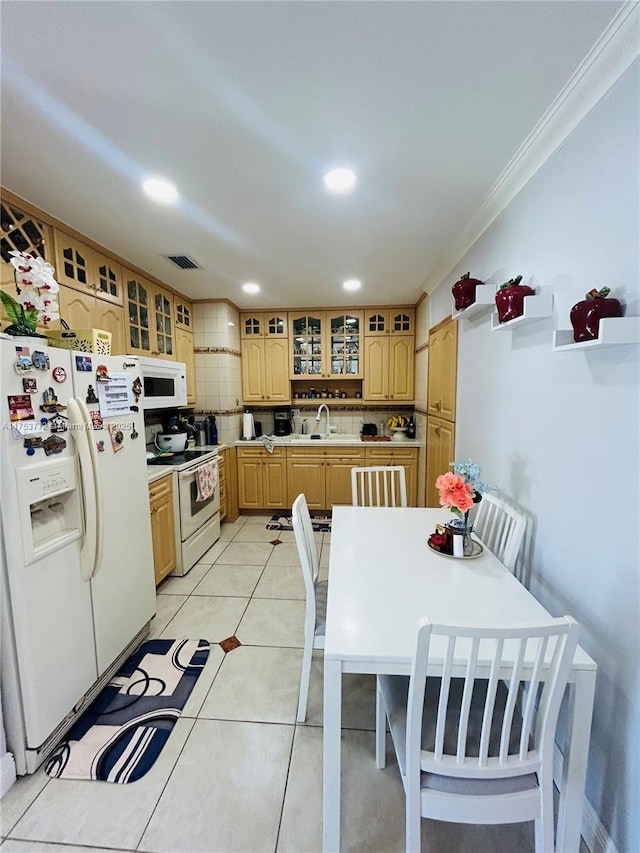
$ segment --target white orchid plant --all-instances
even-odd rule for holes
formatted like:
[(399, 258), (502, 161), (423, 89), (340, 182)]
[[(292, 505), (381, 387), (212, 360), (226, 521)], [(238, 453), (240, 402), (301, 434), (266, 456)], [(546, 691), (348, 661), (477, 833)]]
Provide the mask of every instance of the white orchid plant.
[(59, 318), (57, 295), (60, 287), (54, 277), (54, 267), (43, 259), (24, 252), (10, 251), (11, 261), (13, 266), (17, 292), (17, 300), (4, 291), (0, 291), (0, 298), (12, 324), (3, 331), (13, 335), (35, 335), (38, 323), (46, 325), (50, 322)]

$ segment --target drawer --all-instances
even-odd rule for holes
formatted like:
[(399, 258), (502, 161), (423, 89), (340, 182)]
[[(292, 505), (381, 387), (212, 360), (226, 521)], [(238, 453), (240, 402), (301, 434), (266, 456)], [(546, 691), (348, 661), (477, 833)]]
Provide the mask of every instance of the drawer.
[(150, 484), (149, 489), (149, 500), (155, 500), (164, 497), (173, 492), (172, 476), (170, 474), (165, 477)]

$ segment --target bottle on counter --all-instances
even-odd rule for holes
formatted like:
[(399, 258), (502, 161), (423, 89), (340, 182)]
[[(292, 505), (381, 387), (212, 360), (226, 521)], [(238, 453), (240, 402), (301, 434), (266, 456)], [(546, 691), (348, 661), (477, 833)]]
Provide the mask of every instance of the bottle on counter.
[(307, 420), (303, 418), (301, 426), (301, 432), (302, 436), (307, 434)]
[(409, 422), (406, 430), (406, 434), (408, 439), (415, 439), (416, 435), (416, 425), (412, 414), (409, 419)]
[(218, 438), (216, 422), (215, 416), (211, 415), (209, 419), (209, 444), (213, 446), (217, 446), (218, 442)]

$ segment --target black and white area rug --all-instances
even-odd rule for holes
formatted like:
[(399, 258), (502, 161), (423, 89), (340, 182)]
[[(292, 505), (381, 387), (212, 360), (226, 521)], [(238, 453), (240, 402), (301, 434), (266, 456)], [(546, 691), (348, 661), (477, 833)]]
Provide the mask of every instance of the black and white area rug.
[[(278, 531), (293, 531), (292, 516), (274, 515), (266, 525), (266, 529)], [(317, 515), (312, 518), (312, 527), (315, 532), (331, 533), (331, 515)]]
[(46, 762), (45, 771), (52, 777), (80, 780), (100, 780), (123, 784), (138, 780), (151, 768), (168, 739), (207, 660), (210, 646), (206, 640), (178, 640), (156, 639), (144, 643), (127, 661), (76, 722), (66, 737)]

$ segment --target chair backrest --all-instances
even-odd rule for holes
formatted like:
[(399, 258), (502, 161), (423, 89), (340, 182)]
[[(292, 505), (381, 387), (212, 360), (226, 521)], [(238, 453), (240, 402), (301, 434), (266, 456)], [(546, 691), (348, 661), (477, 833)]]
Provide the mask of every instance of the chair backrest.
[(401, 466), (376, 466), (368, 467), (352, 468), (351, 474), (352, 490), (352, 505), (357, 506), (407, 507), (407, 502), (405, 468)]
[[(537, 771), (543, 759), (551, 767), (557, 717), (577, 643), (579, 626), (572, 618), (565, 616), (534, 627), (507, 627), (496, 629), (433, 625), (426, 619), (418, 620), (415, 651), (411, 672), (407, 710), (407, 773), (431, 772), (466, 778), (496, 778), (522, 775)], [(425, 750), (422, 729), (426, 690), (429, 697), (432, 684), (436, 687), (433, 702), (437, 707), (432, 743)], [(438, 645), (438, 661), (444, 659), (440, 677), (432, 679), (426, 675), (435, 636), (443, 637), (445, 653)], [(457, 721), (457, 735), (451, 736), (451, 714)], [(459, 660), (464, 660), (464, 672), (460, 669)]]
[(510, 571), (514, 570), (526, 528), (526, 520), (524, 514), (502, 498), (490, 493), (485, 493), (482, 498), (474, 525), (474, 532), (480, 540)]
[(313, 603), (315, 608), (315, 583), (317, 579), (319, 568), (318, 552), (307, 502), (304, 494), (300, 494), (294, 501), (292, 509), (292, 523), (304, 581), (307, 601)]

